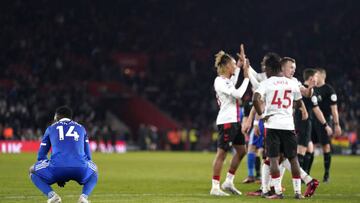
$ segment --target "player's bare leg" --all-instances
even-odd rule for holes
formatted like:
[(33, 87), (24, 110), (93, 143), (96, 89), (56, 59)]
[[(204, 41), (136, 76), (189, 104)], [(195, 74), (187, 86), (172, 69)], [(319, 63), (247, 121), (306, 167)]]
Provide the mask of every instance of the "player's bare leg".
[(242, 194), (239, 190), (238, 191), (234, 185), (235, 172), (236, 172), (241, 161), (245, 155), (246, 153), (246, 149), (245, 145), (233, 145), (234, 150), (235, 148), (235, 153), (232, 158), (230, 166), (226, 179), (222, 185), (222, 189), (225, 190), (226, 190), (233, 194), (237, 195), (241, 195)]
[(223, 164), (224, 161), (226, 157), (227, 152), (220, 148), (218, 148), (217, 151), (217, 153), (213, 162), (213, 176), (219, 176), (220, 178), (221, 171)]
[(244, 157), (246, 153), (246, 150), (245, 145), (233, 145), (233, 149), (234, 148), (236, 153), (234, 154), (232, 159), (231, 162), (230, 166), (229, 171), (235, 171), (237, 170), (239, 165), (241, 161)]
[(330, 144), (326, 144), (324, 145), (323, 146), (324, 162), (324, 167), (325, 171), (324, 173), (323, 182), (328, 183), (329, 181), (329, 174), (331, 163), (331, 149)]
[(226, 157), (227, 152), (224, 150), (220, 148), (217, 148), (217, 153), (213, 162), (213, 170), (212, 187), (210, 193), (210, 195), (221, 196), (227, 196), (230, 195), (224, 192), (220, 189), (220, 176), (223, 163)]

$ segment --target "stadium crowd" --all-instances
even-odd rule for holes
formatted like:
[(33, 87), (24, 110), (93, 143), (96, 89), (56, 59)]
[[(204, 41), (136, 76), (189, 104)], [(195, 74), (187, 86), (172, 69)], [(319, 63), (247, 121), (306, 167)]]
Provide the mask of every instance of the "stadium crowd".
[[(353, 131), (359, 134), (360, 108), (360, 84), (355, 81), (360, 75), (360, 51), (358, 46), (360, 34), (358, 16), (355, 4), (360, 4), (355, 1), (342, 2), (335, 0), (324, 2), (303, 1), (299, 2), (292, 2), (291, 9), (287, 9), (289, 5), (286, 1), (258, 3), (256, 7), (249, 1), (220, 5), (216, 2), (203, 3), (199, 1), (173, 2), (154, 0), (140, 3), (132, 1), (111, 1), (104, 3), (95, 1), (61, 2), (51, 2), (44, 0), (36, 2), (17, 0), (1, 7), (1, 27), (0, 40), (3, 48), (0, 52), (0, 138), (5, 139), (39, 139), (48, 123), (55, 107), (65, 103), (72, 106), (76, 113), (74, 119), (87, 126), (93, 136), (98, 133), (96, 129), (103, 129), (105, 108), (99, 99), (92, 96), (87, 90), (87, 81), (119, 81), (128, 86), (138, 94), (154, 103), (162, 110), (181, 123), (184, 129), (196, 129), (199, 142), (195, 149), (211, 148), (212, 136), (217, 110), (217, 106), (212, 84), (216, 74), (213, 65), (213, 55), (220, 49), (226, 49), (235, 54), (238, 50), (240, 41), (244, 43), (253, 67), (259, 70), (260, 60), (267, 51), (275, 51), (284, 56), (291, 56), (297, 60), (297, 77), (302, 80), (302, 69), (310, 67), (325, 67), (328, 73), (327, 82), (333, 86), (338, 94), (341, 123), (346, 133)], [(129, 74), (111, 58), (112, 54), (119, 51), (123, 52), (147, 54), (149, 62), (144, 70)], [(163, 132), (164, 136), (155, 136), (156, 139), (166, 139), (172, 136)], [(274, 7), (282, 11), (267, 15)], [(200, 13), (199, 18), (191, 18), (194, 12)], [(251, 99), (250, 87), (246, 98)], [(139, 128), (138, 135), (133, 137), (143, 137)], [(250, 22), (240, 16), (249, 16)], [(227, 10), (227, 15), (223, 14), (222, 10)]]

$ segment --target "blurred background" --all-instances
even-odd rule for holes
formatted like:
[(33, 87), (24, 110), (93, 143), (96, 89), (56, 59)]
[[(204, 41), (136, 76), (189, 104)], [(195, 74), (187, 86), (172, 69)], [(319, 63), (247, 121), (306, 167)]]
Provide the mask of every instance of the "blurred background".
[[(217, 136), (215, 122), (218, 109), (213, 88), (216, 72), (213, 66), (215, 53), (222, 49), (236, 57), (241, 42), (245, 44), (246, 53), (253, 68), (260, 72), (260, 61), (266, 52), (272, 51), (295, 58), (297, 62), (296, 77), (302, 81), (302, 69), (307, 68), (322, 67), (327, 70), (327, 82), (334, 87), (338, 95), (338, 105), (343, 135), (333, 139), (333, 146), (336, 153), (357, 154), (360, 110), (360, 95), (358, 79), (360, 75), (360, 1), (351, 0), (347, 1), (334, 0), (318, 1), (309, 0), (297, 1), (278, 0), (274, 1), (247, 0), (237, 1), (194, 1), (138, 0), (104, 1), (82, 0), (76, 1), (22, 0), (0, 2), (0, 144), (2, 153), (38, 150), (38, 142), (46, 128), (52, 121), (56, 106), (67, 104), (74, 110), (74, 120), (84, 125), (92, 141), (92, 149), (105, 152), (122, 152), (129, 150), (214, 150)], [(251, 99), (251, 88), (249, 87), (243, 102)]]

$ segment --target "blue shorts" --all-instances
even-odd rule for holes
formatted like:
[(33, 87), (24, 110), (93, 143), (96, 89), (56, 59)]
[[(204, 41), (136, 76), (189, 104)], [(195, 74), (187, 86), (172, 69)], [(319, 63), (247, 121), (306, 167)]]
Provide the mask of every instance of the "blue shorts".
[(51, 165), (49, 160), (43, 160), (36, 163), (35, 164), (33, 173), (45, 180), (45, 182), (51, 185), (57, 182), (67, 182), (71, 180), (73, 180), (77, 182), (81, 185), (85, 184), (91, 176), (92, 174), (97, 172), (97, 167), (94, 162), (90, 161), (87, 162), (87, 166), (85, 167), (56, 167)]
[(264, 136), (264, 132), (265, 134), (264, 128), (264, 124), (262, 120), (259, 121), (260, 135), (258, 136), (254, 135), (254, 129), (251, 130), (250, 135), (249, 143), (247, 144), (256, 146), (257, 149), (265, 147), (264, 146), (264, 142), (263, 144)]

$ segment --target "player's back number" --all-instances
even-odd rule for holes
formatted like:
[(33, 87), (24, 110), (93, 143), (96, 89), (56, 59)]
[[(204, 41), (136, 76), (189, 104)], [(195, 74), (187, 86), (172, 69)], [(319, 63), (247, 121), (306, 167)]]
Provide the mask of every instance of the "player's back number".
[(74, 137), (74, 141), (78, 141), (79, 137), (79, 134), (74, 130), (75, 126), (70, 126), (68, 130), (64, 136), (64, 130), (63, 126), (57, 126), (56, 129), (58, 130), (59, 134), (59, 140), (64, 140), (65, 137)]
[(286, 109), (290, 107), (292, 103), (291, 97), (290, 96), (292, 92), (291, 90), (285, 90), (282, 98), (277, 96), (279, 95), (278, 94), (279, 90), (275, 90), (274, 95), (272, 100), (271, 105), (276, 105), (278, 109), (279, 108), (283, 108)]

